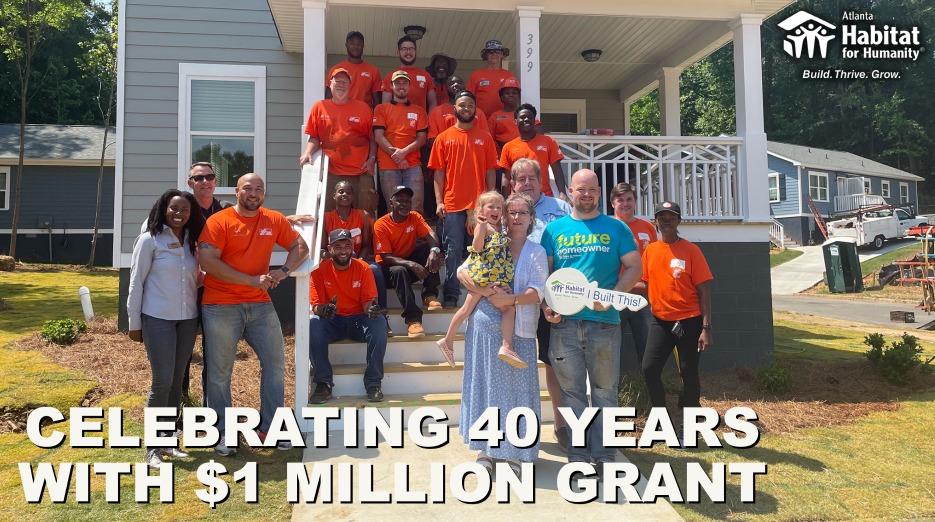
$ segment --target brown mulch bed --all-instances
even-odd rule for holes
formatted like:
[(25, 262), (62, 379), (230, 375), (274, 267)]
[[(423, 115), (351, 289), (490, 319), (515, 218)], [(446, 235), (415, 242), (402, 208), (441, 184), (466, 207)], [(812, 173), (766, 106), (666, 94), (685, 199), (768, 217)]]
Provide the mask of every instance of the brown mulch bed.
[[(99, 382), (100, 398), (113, 396), (123, 393), (131, 393), (147, 396), (151, 382), (150, 366), (143, 344), (132, 341), (124, 334), (117, 331), (116, 321), (110, 319), (93, 321), (75, 344), (63, 347), (46, 343), (38, 334), (17, 341), (16, 346), (21, 349), (40, 351), (55, 363), (78, 370)], [(259, 408), (260, 364), (252, 349), (245, 342), (239, 342), (232, 378), (232, 404), (236, 406)], [(203, 366), (200, 335), (196, 341), (190, 373), (192, 398), (199, 403), (202, 396), (201, 377)], [(294, 384), (294, 363), (293, 338), (287, 336), (285, 350), (285, 404), (291, 407)], [(133, 419), (142, 420), (142, 408), (128, 413)]]
[(50, 264), (17, 261), (15, 270), (18, 272), (55, 272), (64, 271), (86, 273), (98, 273), (115, 272), (118, 270), (105, 266), (96, 266), (90, 269), (84, 265), (55, 264), (49, 265)]

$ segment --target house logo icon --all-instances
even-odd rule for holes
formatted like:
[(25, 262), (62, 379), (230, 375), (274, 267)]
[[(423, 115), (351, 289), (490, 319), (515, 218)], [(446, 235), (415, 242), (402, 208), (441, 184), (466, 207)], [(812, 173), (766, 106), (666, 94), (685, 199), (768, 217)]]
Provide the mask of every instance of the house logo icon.
[(779, 27), (787, 32), (786, 38), (783, 42), (783, 49), (789, 55), (795, 58), (801, 58), (803, 54), (803, 47), (806, 52), (808, 58), (814, 58), (816, 54), (816, 47), (821, 58), (826, 58), (827, 54), (828, 42), (836, 37), (830, 32), (837, 27), (805, 11), (799, 11), (793, 15), (779, 23)]

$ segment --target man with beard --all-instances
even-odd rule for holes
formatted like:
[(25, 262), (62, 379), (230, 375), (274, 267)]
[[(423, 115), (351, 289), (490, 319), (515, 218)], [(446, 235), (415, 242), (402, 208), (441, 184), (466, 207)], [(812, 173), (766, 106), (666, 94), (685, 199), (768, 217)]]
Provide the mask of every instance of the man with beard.
[(347, 58), (334, 66), (329, 70), (326, 79), (326, 87), (325, 98), (331, 98), (333, 94), (329, 81), (334, 75), (334, 71), (338, 69), (344, 69), (350, 74), (351, 86), (349, 95), (351, 99), (362, 101), (372, 108), (381, 102), (381, 78), (378, 68), (362, 59), (364, 48), (364, 35), (358, 31), (352, 31), (347, 34), (345, 45), (347, 54)]
[[(640, 257), (632, 235), (622, 222), (600, 212), (598, 208), (601, 190), (596, 173), (582, 168), (571, 177), (572, 214), (551, 222), (546, 226), (541, 242), (547, 253), (551, 272), (565, 267), (578, 269), (589, 281), (596, 282), (600, 288), (626, 292), (632, 288), (642, 275)], [(549, 356), (561, 389), (562, 404), (570, 408), (579, 419), (588, 405), (588, 379), (590, 383), (591, 406), (598, 408), (616, 407), (619, 372), (620, 319), (618, 311), (595, 302), (592, 309), (587, 307), (573, 315), (564, 318), (545, 305), (543, 314), (551, 324)], [(604, 446), (602, 415), (600, 411), (587, 431), (586, 447), (568, 447), (568, 462), (593, 462), (602, 477), (604, 464), (615, 460), (615, 449)]]
[(477, 100), (477, 105), (489, 115), (503, 109), (503, 104), (499, 96), (501, 88), (506, 80), (510, 79), (516, 81), (515, 76), (508, 70), (502, 68), (503, 59), (509, 55), (509, 49), (504, 47), (499, 40), (488, 40), (481, 52), (481, 58), (486, 62), (486, 66), (473, 72), (468, 80), (468, 90), (475, 93)]
[(393, 99), (388, 103), (381, 104), (375, 110), (373, 120), (374, 141), (379, 147), (378, 157), (380, 170), (380, 182), (385, 202), (389, 200), (395, 187), (403, 185), (412, 189), (414, 193), (412, 205), (417, 212), (423, 213), (423, 177), (420, 156), (420, 149), (425, 143), (428, 126), (427, 116), (424, 108), (414, 105), (408, 98), (412, 83), (409, 74), (399, 69), (392, 74)]
[[(209, 218), (199, 239), (199, 262), (207, 274), (204, 283), (205, 290), (202, 309), (203, 325), (208, 349), (205, 355), (207, 405), (216, 411), (221, 438), (214, 451), (221, 456), (230, 456), (236, 453), (236, 440), (224, 441), (225, 409), (231, 406), (231, 377), (239, 339), (244, 338), (257, 355), (261, 365), (261, 401), (259, 435), (264, 440), (276, 409), (284, 404), (284, 347), (281, 326), (267, 290), (274, 288), (308, 256), (308, 246), (281, 213), (264, 208), (265, 186), (263, 179), (255, 173), (248, 173), (238, 179), (236, 190), (236, 205), (216, 213)], [(269, 264), (273, 249), (276, 244), (289, 251), (285, 262), (280, 268), (269, 270)], [(288, 443), (280, 442), (279, 449), (291, 449)]]
[(381, 387), (383, 375), (383, 362), (387, 341), (386, 321), (382, 317), (381, 308), (377, 301), (377, 291), (373, 274), (365, 261), (351, 257), (354, 249), (351, 232), (346, 229), (339, 228), (332, 231), (328, 237), (329, 258), (321, 262), (311, 274), (310, 297), (312, 313), (309, 334), (310, 356), (315, 368), (314, 378), (315, 388), (311, 398), (311, 404), (322, 404), (332, 397), (333, 373), (328, 354), (329, 344), (344, 339), (367, 343), (366, 368), (364, 375), (364, 384), (369, 402), (382, 402), (384, 397)]
[(437, 236), (420, 215), (411, 211), (412, 190), (404, 185), (395, 188), (388, 202), (391, 211), (376, 221), (373, 234), (374, 250), (377, 262), (381, 265), (385, 280), (394, 288), (403, 309), (402, 316), (408, 326), (408, 337), (413, 338), (425, 336), (422, 324), (422, 311), (415, 300), (412, 284), (417, 280), (422, 281), (422, 303), (429, 311), (441, 309), (437, 296), (440, 282), (438, 272), (441, 265), (442, 255)]
[(455, 72), (457, 66), (457, 62), (454, 58), (442, 53), (437, 53), (431, 57), (429, 64), (425, 69), (432, 77), (435, 84), (436, 103), (441, 104), (443, 100), (447, 100), (449, 95), (447, 89), (448, 80)]
[(417, 49), (415, 40), (408, 36), (404, 36), (397, 41), (398, 54), (401, 65), (385, 76), (382, 85), (382, 103), (389, 103), (393, 96), (393, 75), (400, 70), (407, 73), (411, 82), (409, 93), (409, 99), (414, 104), (422, 108), (428, 113), (436, 106), (437, 102), (435, 91), (435, 83), (430, 74), (424, 69), (413, 66), (417, 57)]
[[(534, 106), (530, 104), (522, 104), (515, 111), (515, 123), (520, 135), (504, 145), (500, 157), (500, 167), (506, 171), (508, 177), (514, 163), (521, 158), (527, 158), (538, 162), (541, 174), (541, 192), (549, 197), (553, 196), (548, 173), (551, 166), (558, 191), (558, 197), (567, 201), (565, 181), (561, 162), (564, 158), (555, 141), (547, 135), (538, 133), (535, 124), (537, 112)], [(510, 186), (508, 179), (504, 184)]]
[(474, 94), (464, 91), (457, 95), (454, 101), (454, 109), (457, 120), (456, 124), (438, 135), (433, 145), (428, 167), (434, 170), (434, 185), (437, 204), (436, 214), (442, 222), (443, 237), (446, 259), (446, 278), (444, 286), (444, 308), (456, 308), (460, 292), (460, 285), (456, 276), (457, 268), (461, 265), (465, 248), (467, 212), (473, 209), (479, 194), (494, 189), (496, 162), (496, 149), (490, 134), (474, 124), (476, 111)]
[[(439, 103), (429, 114), (429, 128), (427, 136), (427, 142), (430, 148), (433, 143), (435, 138), (442, 132), (455, 124), (457, 120), (453, 104), (456, 96), (465, 90), (465, 83), (462, 77), (457, 75), (453, 75), (448, 78), (446, 86), (447, 92), (444, 103)], [(489, 132), (487, 117), (485, 113), (478, 107), (475, 112), (474, 124)]]

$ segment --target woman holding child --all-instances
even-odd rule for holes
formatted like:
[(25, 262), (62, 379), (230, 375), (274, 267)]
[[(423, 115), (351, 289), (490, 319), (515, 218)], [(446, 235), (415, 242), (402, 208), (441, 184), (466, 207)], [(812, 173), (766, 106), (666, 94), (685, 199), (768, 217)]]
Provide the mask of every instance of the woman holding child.
[[(487, 212), (486, 224), (497, 230), (504, 230), (509, 241), (502, 254), (512, 266), (512, 285), (507, 287), (495, 285), (480, 286), (471, 276), (476, 272), (469, 259), (458, 271), (458, 278), (468, 291), (480, 296), (469, 317), (465, 338), (465, 359), (463, 376), (460, 430), (470, 448), (479, 451), (477, 461), (490, 470), (496, 460), (507, 461), (517, 472), (521, 462), (532, 462), (538, 457), (539, 443), (527, 448), (516, 448), (504, 439), (496, 449), (481, 441), (468, 441), (468, 429), (490, 407), (499, 408), (501, 429), (506, 425), (506, 417), (513, 408), (527, 407), (537, 415), (540, 411), (536, 334), (540, 303), (548, 271), (546, 254), (541, 246), (526, 239), (532, 230), (535, 216), (533, 201), (524, 194), (514, 192), (503, 205), (502, 198), (492, 206), (500, 205), (506, 210)], [(514, 325), (512, 339), (505, 343), (500, 329), (505, 315), (508, 322), (512, 312)], [(520, 435), (538, 427), (521, 420), (518, 431)], [(491, 206), (492, 192), (481, 195), (484, 209)], [(522, 364), (512, 360), (514, 353)], [(504, 347), (513, 354), (506, 357)], [(490, 218), (502, 214), (499, 220)]]

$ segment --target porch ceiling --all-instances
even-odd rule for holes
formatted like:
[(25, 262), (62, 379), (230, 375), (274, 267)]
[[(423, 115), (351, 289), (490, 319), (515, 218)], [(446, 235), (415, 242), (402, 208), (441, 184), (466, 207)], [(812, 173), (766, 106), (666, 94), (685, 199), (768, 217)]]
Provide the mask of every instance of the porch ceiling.
[[(555, 7), (544, 10), (540, 24), (541, 87), (545, 89), (620, 89), (623, 96), (644, 88), (655, 80), (655, 71), (662, 66), (687, 66), (730, 40), (730, 30), (727, 21), (742, 13), (771, 14), (790, 2), (786, 0), (756, 0), (712, 2), (704, 10), (698, 10), (695, 3), (675, 0), (655, 0), (664, 8), (669, 4), (680, 3), (683, 9), (670, 8), (669, 15), (663, 16), (663, 11), (654, 12), (649, 5), (637, 1), (633, 16), (591, 16), (576, 14), (558, 14)], [(326, 49), (328, 54), (344, 54), (344, 37), (349, 30), (360, 30), (367, 39), (366, 56), (396, 56), (395, 44), (405, 25), (421, 25), (427, 28), (426, 36), (419, 42), (419, 64), (424, 66), (432, 53), (443, 52), (461, 60), (479, 60), (479, 51), (487, 39), (498, 38), (508, 47), (515, 49), (515, 25), (512, 6), (499, 5), (500, 10), (472, 11), (447, 9), (328, 4), (326, 15)], [(300, 0), (268, 0), (286, 51), (303, 52), (303, 12)], [(586, 63), (579, 53), (588, 48), (602, 48), (603, 54), (598, 62)], [(613, 12), (621, 3), (615, 2), (606, 12)]]

